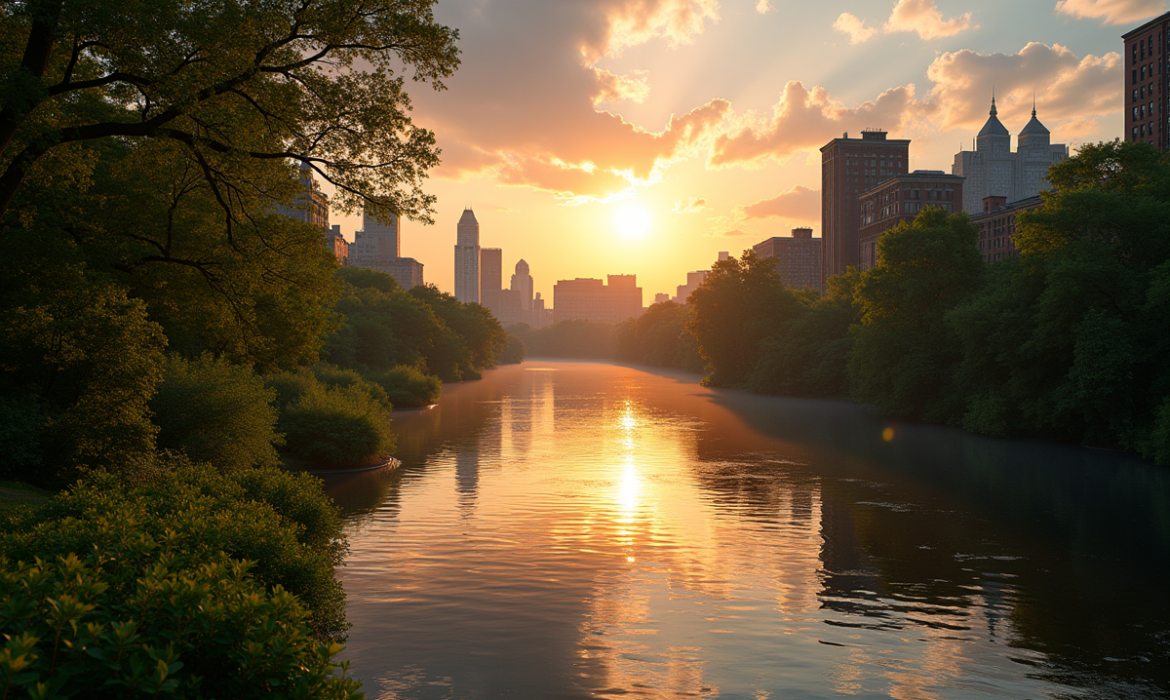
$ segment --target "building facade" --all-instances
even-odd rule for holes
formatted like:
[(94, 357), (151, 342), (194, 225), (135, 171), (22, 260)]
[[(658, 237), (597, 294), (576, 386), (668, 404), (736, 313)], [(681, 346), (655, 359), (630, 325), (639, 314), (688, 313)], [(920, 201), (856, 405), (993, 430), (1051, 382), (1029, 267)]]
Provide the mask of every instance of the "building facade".
[(910, 174), (896, 176), (877, 185), (859, 197), (859, 270), (864, 271), (873, 267), (877, 261), (877, 242), (882, 233), (893, 228), (903, 221), (912, 221), (923, 208), (930, 206), (941, 207), (950, 214), (963, 210), (963, 192), (964, 178), (933, 170), (916, 170)]
[(478, 222), (471, 208), (466, 208), (462, 214), (457, 226), (457, 240), (454, 253), (455, 277), (455, 298), (464, 303), (480, 303), (480, 231)]
[(355, 232), (355, 240), (349, 247), (348, 265), (380, 271), (392, 275), (405, 290), (424, 285), (423, 264), (412, 258), (401, 258), (401, 216), (396, 214), (386, 214), (383, 220), (367, 211), (363, 211), (363, 229)]
[(847, 132), (842, 138), (834, 139), (821, 148), (822, 158), (822, 263), (817, 288), (823, 290), (828, 277), (846, 272), (847, 267), (859, 265), (858, 224), (859, 220), (858, 199), (860, 194), (891, 177), (908, 173), (908, 152), (910, 139), (887, 139), (887, 132), (879, 130), (862, 131), (861, 138), (849, 138)]
[(481, 248), (479, 268), (480, 280), (479, 303), (496, 313), (499, 308), (499, 295), (502, 290), (502, 248)]
[(553, 314), (556, 323), (568, 320), (584, 320), (611, 323), (637, 317), (642, 313), (642, 290), (637, 284), (635, 275), (608, 275), (606, 283), (598, 279), (559, 280), (554, 286)]
[(665, 303), (670, 302), (671, 298), (669, 294), (665, 293), (656, 293), (654, 299), (654, 304)]
[(321, 190), (310, 166), (303, 164), (299, 167), (298, 176), (301, 189), (291, 205), (277, 205), (275, 210), (278, 214), (319, 227), (326, 230), (330, 230), (329, 215), (329, 197)]
[(1019, 254), (1013, 238), (1017, 231), (1017, 213), (1037, 209), (1043, 206), (1043, 200), (1038, 196), (1009, 203), (1006, 198), (990, 196), (984, 199), (982, 212), (971, 215), (971, 222), (979, 229), (978, 248), (984, 260), (988, 262), (996, 262)]
[(1052, 144), (1050, 133), (1037, 118), (1034, 107), (1031, 119), (1019, 134), (1017, 152), (1011, 152), (1011, 134), (999, 120), (994, 98), (992, 98), (989, 118), (977, 136), (975, 151), (960, 151), (955, 157), (951, 174), (964, 178), (963, 210), (971, 214), (981, 212), (983, 199), (989, 196), (1004, 197), (1010, 202), (1034, 197), (1048, 187), (1047, 172), (1052, 165), (1068, 157), (1068, 147), (1063, 144)]
[(673, 300), (676, 304), (686, 305), (690, 294), (704, 282), (709, 273), (708, 269), (707, 270), (693, 271), (687, 273), (687, 280), (686, 284), (677, 286), (676, 290), (676, 294)]
[(342, 235), (340, 229), (340, 225), (333, 225), (325, 236), (327, 249), (331, 252), (342, 266), (348, 264), (348, 253), (349, 243)]
[(773, 259), (776, 269), (786, 286), (793, 289), (813, 288), (819, 290), (822, 264), (822, 239), (812, 237), (812, 228), (793, 228), (791, 237), (773, 237), (753, 246), (756, 257)]
[(1133, 141), (1146, 141), (1165, 151), (1170, 145), (1168, 130), (1170, 123), (1170, 84), (1167, 73), (1168, 47), (1170, 40), (1170, 13), (1166, 13), (1123, 35), (1124, 82), (1125, 126), (1123, 138)]

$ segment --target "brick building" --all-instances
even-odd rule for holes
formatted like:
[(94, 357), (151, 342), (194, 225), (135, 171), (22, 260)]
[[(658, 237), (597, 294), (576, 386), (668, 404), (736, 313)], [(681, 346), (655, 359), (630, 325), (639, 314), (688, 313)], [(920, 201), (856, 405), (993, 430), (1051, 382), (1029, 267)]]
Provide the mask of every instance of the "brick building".
[(859, 196), (859, 260), (858, 269), (862, 271), (872, 268), (877, 262), (877, 241), (881, 234), (893, 228), (903, 221), (912, 221), (922, 209), (928, 206), (940, 206), (949, 213), (962, 211), (964, 178), (935, 170), (916, 170), (911, 173), (894, 177), (882, 182)]
[(639, 316), (642, 312), (642, 290), (637, 284), (635, 275), (608, 275), (606, 284), (598, 279), (559, 280), (554, 286), (554, 297), (553, 312), (555, 322), (578, 319), (599, 322), (618, 322)]
[(780, 273), (785, 286), (794, 289), (812, 288), (819, 290), (821, 286), (822, 248), (823, 239), (812, 237), (812, 228), (797, 228), (792, 230), (792, 237), (772, 237), (752, 247), (756, 257), (775, 259), (775, 269)]
[(1017, 213), (1041, 208), (1043, 201), (1039, 196), (1033, 197), (1008, 204), (1005, 197), (989, 196), (984, 199), (982, 212), (971, 215), (971, 223), (980, 229), (978, 246), (983, 259), (988, 262), (994, 262), (1019, 255), (1012, 238), (1017, 231)]
[(906, 174), (908, 170), (908, 152), (910, 139), (887, 139), (887, 132), (879, 130), (865, 130), (859, 138), (849, 139), (847, 132), (842, 138), (834, 139), (820, 149), (822, 154), (822, 264), (818, 287), (823, 290), (828, 277), (845, 272), (849, 266), (857, 266), (859, 262), (858, 224), (859, 220), (858, 198), (861, 193), (893, 176)]
[(1123, 93), (1124, 98), (1125, 130), (1122, 138), (1132, 141), (1145, 141), (1164, 151), (1168, 148), (1167, 128), (1170, 117), (1170, 106), (1168, 102), (1167, 63), (1168, 59), (1167, 44), (1170, 39), (1170, 13), (1166, 13), (1142, 25), (1123, 35), (1124, 85)]

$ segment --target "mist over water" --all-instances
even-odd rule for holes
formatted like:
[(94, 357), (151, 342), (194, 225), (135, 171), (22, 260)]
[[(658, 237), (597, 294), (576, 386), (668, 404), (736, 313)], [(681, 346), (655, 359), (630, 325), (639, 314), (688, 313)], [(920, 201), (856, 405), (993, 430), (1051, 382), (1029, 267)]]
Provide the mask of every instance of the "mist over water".
[(1067, 446), (982, 438), (935, 426), (896, 424), (863, 407), (843, 403), (765, 397), (700, 387), (695, 376), (592, 363), (531, 362), (488, 372), (482, 381), (447, 387), (440, 406), (430, 411), (395, 413), (402, 470), (331, 477), (326, 486), (349, 515), (352, 552), (340, 573), (348, 594), (351, 629), (346, 655), (371, 698), (576, 698), (624, 696), (726, 698), (1170, 698), (1170, 472), (1121, 455)]

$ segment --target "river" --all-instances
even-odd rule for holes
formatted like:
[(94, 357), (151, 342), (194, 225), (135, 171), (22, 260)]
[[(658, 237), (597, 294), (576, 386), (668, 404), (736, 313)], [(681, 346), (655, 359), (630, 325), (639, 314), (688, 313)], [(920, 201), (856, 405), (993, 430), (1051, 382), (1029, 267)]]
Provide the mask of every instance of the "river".
[(766, 397), (701, 387), (695, 376), (598, 363), (531, 361), (485, 373), (484, 380), (447, 387), (439, 407), (395, 414), (401, 470), (329, 477), (326, 487), (346, 512), (352, 551), (341, 573), (352, 627), (345, 656), (370, 698), (434, 699), (674, 697), (768, 699), (832, 698), (1170, 698), (1170, 471), (1117, 453), (1036, 442), (989, 439), (938, 426), (901, 424), (849, 403)]

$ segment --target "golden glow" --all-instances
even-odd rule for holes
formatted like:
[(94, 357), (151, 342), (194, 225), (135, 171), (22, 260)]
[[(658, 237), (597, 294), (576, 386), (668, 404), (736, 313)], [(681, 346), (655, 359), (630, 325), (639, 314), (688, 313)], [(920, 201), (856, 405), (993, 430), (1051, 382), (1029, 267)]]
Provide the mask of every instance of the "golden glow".
[(882, 435), (883, 440), (887, 442), (891, 442), (894, 438), (895, 432), (893, 427), (888, 427), (883, 430)]
[(642, 206), (636, 203), (632, 203), (624, 206), (617, 212), (614, 218), (614, 224), (617, 231), (625, 238), (632, 240), (639, 239), (645, 235), (651, 226), (651, 218), (649, 212)]

